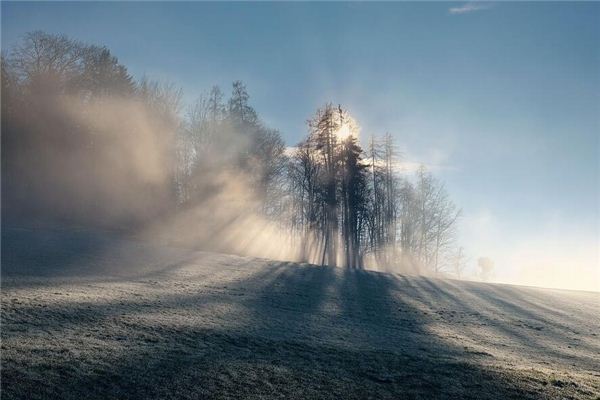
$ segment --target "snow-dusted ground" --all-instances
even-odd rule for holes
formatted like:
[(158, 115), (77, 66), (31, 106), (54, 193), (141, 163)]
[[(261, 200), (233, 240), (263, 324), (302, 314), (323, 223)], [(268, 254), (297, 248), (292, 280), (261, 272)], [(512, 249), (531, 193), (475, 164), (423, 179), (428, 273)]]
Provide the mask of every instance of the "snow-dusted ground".
[(2, 399), (247, 398), (251, 399), (450, 398), (600, 398), (600, 294), (421, 278), (305, 265), (178, 249), (86, 232), (5, 228), (2, 234), (2, 372)]

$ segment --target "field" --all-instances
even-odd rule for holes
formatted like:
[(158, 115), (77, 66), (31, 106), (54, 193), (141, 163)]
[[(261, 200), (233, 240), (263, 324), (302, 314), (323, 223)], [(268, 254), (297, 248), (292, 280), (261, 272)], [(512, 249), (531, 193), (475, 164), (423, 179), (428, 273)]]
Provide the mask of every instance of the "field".
[(403, 399), (461, 398), (482, 399), (600, 399), (600, 294), (426, 278), (291, 263), (188, 250), (98, 232), (5, 227), (2, 233), (2, 371), (2, 399), (236, 399)]

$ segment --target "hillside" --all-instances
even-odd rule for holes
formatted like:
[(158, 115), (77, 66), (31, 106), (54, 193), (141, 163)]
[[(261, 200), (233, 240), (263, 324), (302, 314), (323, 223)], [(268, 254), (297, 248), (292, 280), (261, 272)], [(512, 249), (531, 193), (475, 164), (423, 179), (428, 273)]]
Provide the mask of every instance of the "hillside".
[(91, 232), (5, 228), (2, 233), (2, 399), (9, 399), (238, 398), (263, 399), (414, 398), (558, 398), (597, 399), (600, 395), (600, 294), (423, 278), (307, 265), (179, 249)]

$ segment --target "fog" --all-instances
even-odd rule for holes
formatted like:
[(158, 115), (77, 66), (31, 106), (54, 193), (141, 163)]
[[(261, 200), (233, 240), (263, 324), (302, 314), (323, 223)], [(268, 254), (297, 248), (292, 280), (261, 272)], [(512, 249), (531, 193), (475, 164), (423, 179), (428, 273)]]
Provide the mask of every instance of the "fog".
[[(266, 125), (251, 104), (251, 97), (243, 83), (235, 80), (228, 100), (219, 87), (211, 88), (190, 105), (181, 105), (182, 91), (169, 84), (132, 77), (107, 48), (84, 44), (65, 37), (34, 32), (2, 60), (2, 226), (41, 223), (102, 230), (143, 240), (179, 247), (315, 264), (343, 266), (380, 271), (593, 290), (598, 290), (597, 251), (589, 251), (593, 246), (549, 253), (542, 249), (546, 244), (527, 243), (483, 264), (476, 262), (491, 255), (469, 254), (469, 243), (462, 243), (456, 233), (462, 217), (460, 206), (453, 202), (443, 183), (424, 167), (402, 159), (391, 136), (375, 137), (358, 131), (360, 123), (342, 105), (325, 104), (308, 117), (307, 134), (299, 143), (284, 143), (278, 131)], [(487, 236), (488, 246), (478, 244), (478, 249), (493, 249), (490, 243), (504, 238)], [(44, 44), (42, 54), (33, 50)]]
[[(196, 248), (274, 258), (294, 258), (288, 237), (271, 222), (254, 212), (262, 201), (254, 193), (244, 172), (225, 167), (225, 160), (205, 159), (204, 164), (213, 167), (193, 177), (202, 188), (192, 204), (178, 207), (173, 198), (175, 194), (173, 186), (176, 128), (155, 115), (139, 100), (107, 96), (83, 102), (78, 96), (60, 95), (37, 99), (25, 109), (12, 110), (9, 130), (35, 138), (35, 144), (20, 138), (5, 137), (7, 141), (15, 140), (17, 149), (8, 144), (4, 149), (19, 152), (5, 155), (3, 216), (6, 223), (16, 223), (15, 219), (35, 219), (128, 232), (132, 235), (150, 240), (155, 239)], [(228, 149), (245, 148), (247, 141), (226, 131)], [(86, 129), (85, 139), (78, 137), (71, 129)]]
[(0, 145), (0, 391), (2, 400), (325, 399), (579, 399), (600, 400), (600, 278), (597, 169), (599, 68), (600, 3), (479, 3), (293, 2), (3, 2), (1, 6)]

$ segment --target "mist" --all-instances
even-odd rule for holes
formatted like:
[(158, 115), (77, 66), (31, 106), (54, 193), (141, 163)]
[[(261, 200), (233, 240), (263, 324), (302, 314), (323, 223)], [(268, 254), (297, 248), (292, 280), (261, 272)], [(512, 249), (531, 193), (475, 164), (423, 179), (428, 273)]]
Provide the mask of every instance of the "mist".
[[(34, 32), (7, 59), (3, 58), (2, 148), (3, 224), (7, 226), (42, 223), (105, 229), (145, 240), (156, 241), (192, 248), (279, 259), (300, 260), (291, 236), (278, 221), (265, 215), (266, 193), (258, 188), (265, 179), (269, 161), (244, 156), (258, 145), (275, 147), (276, 154), (265, 153), (264, 157), (283, 157), (283, 145), (277, 133), (262, 127), (259, 121), (239, 121), (217, 117), (224, 105), (212, 110), (213, 125), (200, 137), (189, 130), (205, 128), (207, 99), (201, 97), (193, 107), (181, 110), (181, 92), (171, 85), (145, 80), (135, 82), (107, 49), (83, 44), (63, 37)], [(44, 43), (49, 54), (58, 55), (59, 63), (35, 67), (41, 59), (33, 58), (33, 45)], [(255, 113), (245, 104), (240, 104), (240, 115)], [(75, 64), (69, 72), (61, 69), (67, 64)], [(251, 126), (248, 133), (240, 125), (247, 123)]]
[[(176, 183), (177, 131), (181, 122), (175, 112), (160, 114), (145, 99), (105, 95), (85, 100), (78, 96), (59, 93), (25, 98), (26, 106), (12, 108), (11, 99), (4, 97), (11, 116), (2, 119), (6, 128), (3, 138), (3, 223), (15, 224), (21, 221), (38, 222), (42, 221), (77, 226), (85, 226), (125, 232), (135, 237), (210, 250), (265, 257), (295, 259), (289, 240), (275, 224), (255, 212), (262, 203), (251, 186), (251, 178), (241, 170), (225, 165), (232, 160), (225, 156), (203, 155), (201, 172), (194, 175), (194, 184), (199, 195), (184, 205), (178, 204)], [(248, 147), (248, 140), (232, 130), (215, 131), (230, 153), (239, 154)]]
[[(2, 2), (1, 141), (0, 389), (3, 399), (334, 399), (599, 399), (600, 270), (594, 209), (590, 209), (589, 152), (587, 102), (578, 99), (589, 94), (585, 72), (573, 67), (572, 62), (595, 57), (589, 42), (563, 40), (589, 35), (589, 13), (600, 9), (589, 4), (496, 4), (488, 8), (439, 3), (30, 3)], [(583, 155), (573, 164), (573, 148)]]
[[(378, 271), (533, 284), (594, 289), (594, 285), (573, 284), (578, 279), (555, 279), (544, 273), (535, 278), (531, 265), (541, 260), (510, 260), (491, 251), (499, 265), (482, 274), (474, 261), (488, 255), (469, 252), (469, 242), (461, 243), (462, 213), (438, 178), (424, 167), (404, 160), (390, 134), (380, 137), (364, 132), (348, 110), (329, 102), (308, 119), (306, 138), (292, 146), (283, 142), (280, 132), (266, 125), (252, 106), (250, 95), (242, 81), (234, 81), (229, 99), (217, 85), (199, 95), (192, 104), (182, 104), (183, 91), (171, 84), (143, 78), (137, 82), (105, 47), (81, 43), (68, 37), (32, 32), (2, 60), (3, 84), (2, 122), (3, 224), (38, 221), (111, 230), (142, 239), (188, 248), (289, 261), (356, 267)], [(480, 251), (490, 246), (476, 244), (480, 230), (468, 218), (467, 231), (477, 228), (470, 239)], [(46, 53), (40, 54), (32, 50), (44, 44)], [(589, 281), (590, 274), (577, 275), (581, 282)]]

